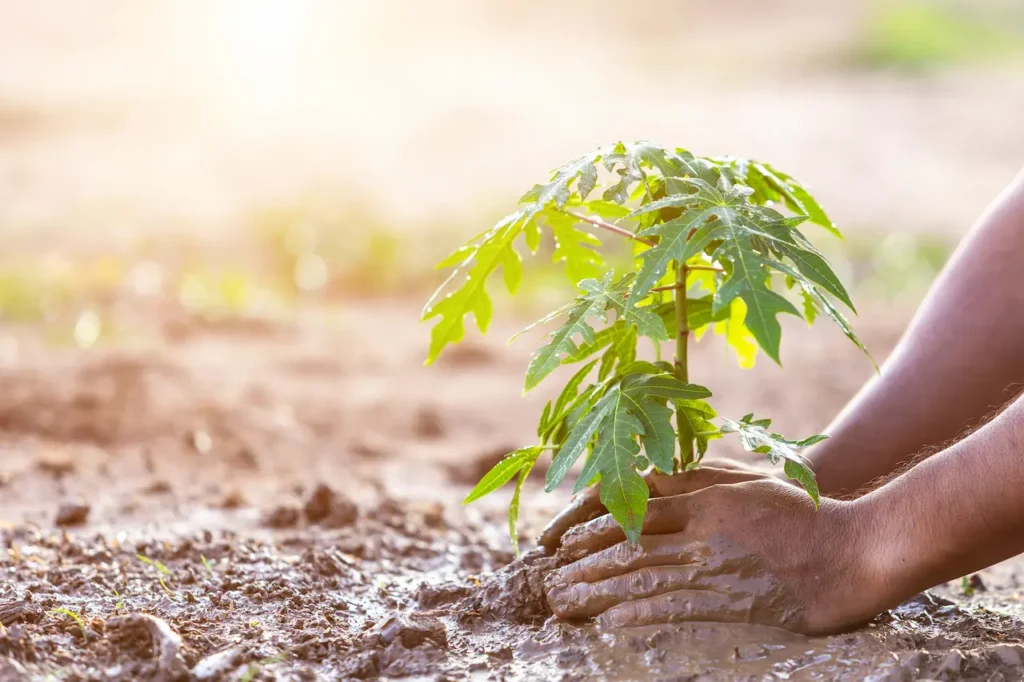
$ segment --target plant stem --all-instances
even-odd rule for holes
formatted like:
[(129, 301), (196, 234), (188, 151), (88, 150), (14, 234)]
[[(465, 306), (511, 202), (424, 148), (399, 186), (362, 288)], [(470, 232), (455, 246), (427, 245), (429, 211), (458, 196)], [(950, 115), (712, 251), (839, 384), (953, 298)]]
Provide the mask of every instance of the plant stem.
[[(674, 365), (676, 378), (684, 382), (689, 382), (688, 373), (688, 347), (689, 329), (687, 321), (687, 291), (686, 284), (688, 268), (685, 262), (678, 262), (676, 273), (675, 308), (677, 324), (676, 352)], [(676, 421), (680, 451), (680, 470), (693, 461), (693, 436), (687, 419), (682, 408), (677, 408), (677, 416)]]
[(561, 209), (561, 212), (574, 217), (579, 220), (626, 237), (633, 240), (643, 243), (649, 246), (654, 246), (654, 242), (650, 240), (640, 237), (626, 229), (620, 227), (592, 217)]

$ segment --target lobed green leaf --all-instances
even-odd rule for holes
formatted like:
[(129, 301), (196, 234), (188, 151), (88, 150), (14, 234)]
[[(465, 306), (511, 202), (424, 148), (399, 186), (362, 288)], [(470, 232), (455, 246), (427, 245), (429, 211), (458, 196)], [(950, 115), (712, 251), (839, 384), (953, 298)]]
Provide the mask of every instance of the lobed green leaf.
[(480, 499), (503, 486), (525, 466), (532, 466), (544, 449), (539, 446), (531, 446), (514, 451), (501, 460), (489, 470), (462, 502), (465, 505)]

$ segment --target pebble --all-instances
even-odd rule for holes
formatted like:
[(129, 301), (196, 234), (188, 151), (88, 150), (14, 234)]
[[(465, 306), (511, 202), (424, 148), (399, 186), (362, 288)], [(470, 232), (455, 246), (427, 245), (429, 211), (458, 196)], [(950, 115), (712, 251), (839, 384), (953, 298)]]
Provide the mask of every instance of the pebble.
[(55, 520), (56, 525), (61, 526), (77, 526), (85, 523), (91, 510), (91, 506), (82, 502), (75, 501), (63, 503), (58, 509)]

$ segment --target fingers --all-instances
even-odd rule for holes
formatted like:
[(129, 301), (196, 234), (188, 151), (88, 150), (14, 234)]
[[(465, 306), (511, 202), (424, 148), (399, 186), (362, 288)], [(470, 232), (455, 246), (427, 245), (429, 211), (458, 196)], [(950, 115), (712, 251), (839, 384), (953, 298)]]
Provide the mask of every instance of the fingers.
[[(655, 472), (648, 474), (646, 479), (653, 498), (668, 497), (690, 493), (714, 485), (740, 483), (767, 478), (764, 474), (746, 470), (721, 469), (712, 467), (705, 467), (681, 474), (671, 475)], [(607, 511), (599, 498), (599, 486), (594, 486), (577, 496), (566, 508), (556, 515), (542, 532), (538, 542), (550, 552), (556, 551), (562, 543), (563, 537), (570, 528), (604, 515)], [(671, 532), (653, 530), (649, 532)], [(613, 544), (613, 540), (604, 546)]]
[(764, 479), (766, 475), (748, 470), (722, 469), (710, 467), (702, 467), (682, 474), (668, 475), (655, 472), (646, 477), (653, 496), (666, 497), (691, 493), (713, 485), (732, 484)]
[[(562, 538), (562, 550), (571, 559), (577, 559), (625, 541), (625, 536), (621, 527), (609, 513), (569, 529)], [(653, 535), (666, 534), (682, 531), (685, 526), (693, 501), (687, 498), (675, 496), (650, 499), (641, 534)]]
[(680, 622), (750, 622), (752, 607), (752, 597), (737, 597), (707, 590), (678, 590), (639, 600), (623, 602), (607, 610), (598, 617), (599, 624), (604, 627), (627, 627)]
[(698, 570), (697, 566), (682, 566), (675, 565), (642, 568), (629, 573), (593, 583), (576, 583), (552, 588), (546, 595), (554, 613), (562, 619), (582, 619), (596, 616), (625, 601), (641, 599), (695, 587)]
[(559, 546), (566, 531), (575, 526), (591, 520), (606, 513), (604, 505), (600, 502), (598, 488), (595, 486), (588, 489), (574, 498), (567, 507), (557, 514), (541, 533), (539, 543), (550, 552), (555, 551)]
[(547, 584), (549, 589), (581, 582), (592, 583), (650, 566), (683, 565), (691, 563), (693, 558), (699, 555), (703, 545), (699, 542), (684, 540), (681, 534), (671, 535), (642, 535), (639, 542), (635, 545), (623, 542), (586, 556), (549, 574)]

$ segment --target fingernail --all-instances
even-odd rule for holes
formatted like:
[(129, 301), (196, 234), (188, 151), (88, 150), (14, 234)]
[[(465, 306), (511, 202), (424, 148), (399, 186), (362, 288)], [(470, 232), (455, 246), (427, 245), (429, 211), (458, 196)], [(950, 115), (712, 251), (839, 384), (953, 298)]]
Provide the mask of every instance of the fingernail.
[(607, 612), (598, 616), (597, 621), (598, 625), (603, 628), (617, 628), (622, 627), (622, 618), (619, 614), (607, 613)]

